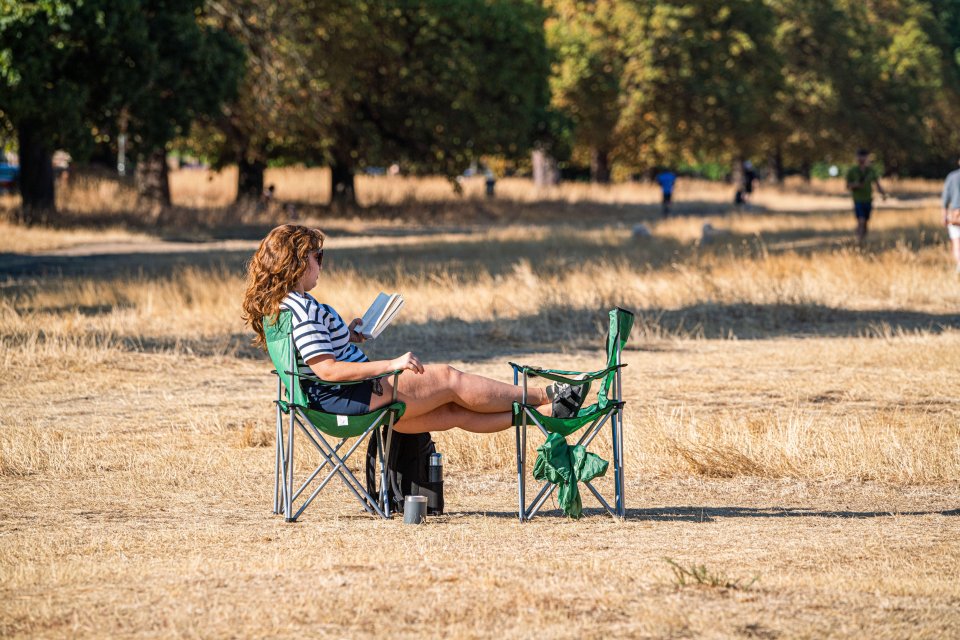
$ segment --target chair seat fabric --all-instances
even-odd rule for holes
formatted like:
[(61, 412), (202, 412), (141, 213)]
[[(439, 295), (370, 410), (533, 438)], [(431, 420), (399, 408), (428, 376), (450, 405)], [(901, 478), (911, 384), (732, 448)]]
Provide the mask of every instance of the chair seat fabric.
[(514, 426), (522, 426), (524, 409), (530, 411), (541, 425), (549, 432), (559, 434), (565, 437), (574, 433), (586, 425), (590, 424), (619, 407), (623, 403), (613, 402), (608, 402), (602, 409), (598, 403), (580, 409), (577, 416), (569, 418), (557, 418), (550, 416), (546, 416), (539, 412), (535, 406), (514, 402), (512, 420)]
[(358, 436), (364, 434), (385, 412), (394, 412), (394, 422), (400, 418), (405, 413), (405, 403), (398, 402), (365, 414), (345, 416), (325, 413), (312, 409), (307, 408), (301, 409), (313, 426), (324, 433), (337, 438), (345, 438)]

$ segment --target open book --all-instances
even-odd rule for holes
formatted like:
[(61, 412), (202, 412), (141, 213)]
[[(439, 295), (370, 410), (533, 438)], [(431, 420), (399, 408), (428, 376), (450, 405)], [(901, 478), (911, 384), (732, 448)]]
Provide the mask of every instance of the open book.
[(404, 300), (401, 294), (386, 294), (381, 291), (362, 317), (362, 324), (359, 328), (360, 333), (367, 339), (375, 339), (388, 326), (404, 304)]

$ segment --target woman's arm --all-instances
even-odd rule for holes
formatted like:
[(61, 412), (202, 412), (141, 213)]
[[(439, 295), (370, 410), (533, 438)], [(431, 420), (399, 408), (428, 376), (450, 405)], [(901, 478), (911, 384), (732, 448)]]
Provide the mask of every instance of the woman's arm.
[(423, 366), (418, 358), (408, 351), (406, 354), (392, 360), (386, 360), (363, 362), (348, 362), (335, 360), (334, 355), (326, 354), (310, 359), (306, 363), (320, 379), (331, 382), (346, 381), (376, 377), (397, 370), (409, 370), (415, 373), (423, 373)]

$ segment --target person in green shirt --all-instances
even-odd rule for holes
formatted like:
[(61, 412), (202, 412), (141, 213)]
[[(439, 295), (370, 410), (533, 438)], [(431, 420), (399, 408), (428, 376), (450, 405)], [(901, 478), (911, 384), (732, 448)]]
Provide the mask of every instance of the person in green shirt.
[(847, 189), (851, 191), (854, 202), (854, 210), (857, 221), (857, 238), (858, 244), (863, 245), (867, 232), (867, 227), (872, 211), (872, 187), (874, 183), (884, 200), (887, 196), (879, 181), (879, 174), (870, 162), (870, 154), (868, 150), (860, 149), (857, 153), (857, 165), (849, 170), (846, 177)]

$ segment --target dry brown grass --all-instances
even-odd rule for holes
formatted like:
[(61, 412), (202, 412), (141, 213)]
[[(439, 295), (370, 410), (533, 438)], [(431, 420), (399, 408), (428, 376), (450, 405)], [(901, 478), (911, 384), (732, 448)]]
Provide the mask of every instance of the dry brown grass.
[[(57, 185), (57, 203), (61, 214), (52, 222), (57, 228), (101, 228), (113, 236), (122, 235), (124, 228), (196, 240), (197, 233), (215, 237), (220, 229), (245, 225), (271, 225), (291, 219), (318, 218), (330, 223), (329, 200), (330, 178), (328, 169), (293, 167), (266, 170), (266, 184), (275, 184), (277, 201), (266, 208), (248, 200), (236, 203), (236, 167), (216, 172), (204, 169), (174, 170), (169, 178), (174, 206), (147, 217), (139, 210), (132, 182), (112, 179), (91, 170), (74, 171)], [(497, 198), (486, 198), (483, 177), (459, 179), (462, 192), (457, 195), (450, 181), (441, 177), (359, 176), (356, 181), (359, 206), (345, 217), (387, 225), (410, 223), (458, 225), (530, 222), (538, 226), (546, 221), (590, 220), (595, 223), (649, 221), (659, 218), (660, 189), (649, 181), (600, 185), (569, 183), (538, 190), (527, 178), (503, 178), (497, 181)], [(760, 185), (746, 214), (782, 212), (801, 219), (809, 211), (846, 211), (851, 208), (841, 180), (814, 180), (808, 184), (790, 178), (784, 186)], [(674, 195), (674, 212), (684, 215), (708, 216), (732, 213), (732, 187), (728, 184), (685, 178), (680, 180)], [(893, 197), (877, 205), (888, 211), (935, 207), (941, 184), (937, 180), (886, 180)], [(0, 198), (0, 220), (17, 218), (20, 198), (3, 194)], [(26, 249), (57, 248), (36, 237)]]
[[(242, 268), (256, 241), (237, 239), (203, 245), (165, 242), (122, 232), (108, 242), (81, 229), (9, 229), (0, 235), (0, 268), (0, 406), (0, 636), (361, 637), (443, 635), (458, 637), (951, 637), (958, 627), (960, 412), (954, 400), (960, 353), (960, 282), (952, 277), (931, 209), (880, 209), (872, 245), (861, 253), (845, 244), (851, 216), (824, 211), (649, 220), (653, 239), (631, 239), (632, 218), (443, 228), (345, 218), (314, 221), (331, 231), (329, 260), (317, 294), (345, 314), (357, 314), (377, 290), (402, 290), (409, 301), (397, 323), (367, 350), (377, 358), (411, 347), (429, 359), (509, 381), (508, 359), (572, 369), (598, 366), (603, 310), (617, 303), (639, 312), (625, 371), (628, 519), (619, 523), (591, 508), (582, 522), (566, 522), (553, 511), (523, 526), (516, 522), (513, 435), (473, 436), (455, 431), (436, 435), (446, 461), (448, 514), (418, 528), (370, 519), (334, 484), (295, 526), (272, 516), (273, 419), (268, 364), (250, 348), (237, 308)], [(700, 229), (706, 220), (727, 233), (704, 245)], [(669, 561), (701, 572), (702, 580), (681, 580)]]
[[(439, 177), (369, 176), (360, 174), (356, 179), (357, 198), (365, 206), (448, 202), (468, 200), (485, 201), (485, 180), (482, 176), (458, 179), (463, 193), (457, 196), (449, 179)], [(551, 188), (537, 189), (527, 178), (500, 178), (495, 185), (498, 198), (527, 203), (545, 200), (575, 204), (588, 202), (612, 205), (658, 204), (661, 198), (659, 187), (649, 182), (597, 185), (567, 182)], [(816, 180), (806, 183), (792, 177), (781, 187), (760, 185), (755, 197), (755, 204), (777, 210), (804, 211), (826, 203), (837, 208), (846, 207), (848, 197), (843, 179)], [(197, 169), (175, 171), (171, 175), (171, 190), (175, 204), (194, 207), (222, 207), (232, 202), (236, 194), (236, 168), (228, 168), (219, 172)], [(277, 200), (315, 204), (328, 203), (330, 196), (330, 174), (328, 169), (291, 167), (266, 170), (265, 184), (275, 184)], [(727, 204), (732, 200), (732, 186), (698, 179), (680, 178), (675, 195), (676, 203)], [(939, 181), (912, 179), (887, 179), (886, 188), (896, 196), (936, 196), (942, 185)]]

